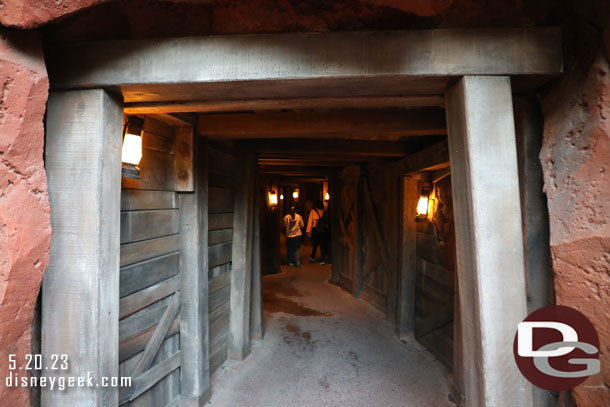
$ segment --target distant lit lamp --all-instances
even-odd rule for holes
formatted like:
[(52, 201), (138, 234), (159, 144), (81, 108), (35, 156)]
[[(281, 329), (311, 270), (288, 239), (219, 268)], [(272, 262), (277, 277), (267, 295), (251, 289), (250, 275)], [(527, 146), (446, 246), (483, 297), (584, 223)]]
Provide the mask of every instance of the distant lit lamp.
[(144, 123), (144, 119), (134, 116), (130, 116), (127, 121), (125, 128), (123, 139), (122, 154), (122, 176), (124, 177), (138, 179), (140, 178), (140, 169), (138, 166), (142, 157), (142, 139)]
[(429, 209), (429, 200), (430, 190), (427, 186), (421, 189), (420, 197), (418, 202), (416, 212), (417, 210), (417, 215), (416, 220), (424, 220), (427, 218)]
[(280, 194), (280, 200), (284, 200), (284, 195), (282, 194)]
[(325, 194), (324, 200), (327, 202), (330, 200), (329, 194), (327, 191)]
[(298, 200), (299, 196), (299, 190), (297, 189), (296, 188), (293, 192), (292, 196), (294, 200)]
[(275, 208), (278, 204), (278, 198), (277, 194), (275, 190), (273, 190), (268, 192), (268, 198), (269, 204), (271, 208)]

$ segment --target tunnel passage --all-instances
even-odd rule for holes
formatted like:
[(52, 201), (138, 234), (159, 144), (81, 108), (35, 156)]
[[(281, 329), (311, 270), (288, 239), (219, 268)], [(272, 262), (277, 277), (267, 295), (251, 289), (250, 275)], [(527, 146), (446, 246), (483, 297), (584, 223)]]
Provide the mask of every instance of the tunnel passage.
[[(415, 337), (450, 371), (454, 362), (454, 290), (453, 257), (455, 253), (452, 225), (449, 164), (441, 108), (428, 108), (421, 111), (410, 109), (334, 111), (283, 112), (200, 114), (193, 142), (193, 183), (207, 186), (206, 207), (207, 243), (208, 313), (207, 317), (209, 370), (212, 379), (231, 358), (232, 325), (248, 291), (250, 304), (242, 318), (249, 324), (246, 340), (268, 346), (265, 334), (281, 335), (285, 344), (315, 349), (311, 332), (302, 328), (300, 318), (319, 320), (316, 330), (328, 329), (326, 340), (333, 337), (334, 324), (357, 325), (366, 303), (365, 324), (399, 325), (401, 300), (415, 303)], [(186, 115), (143, 115), (142, 154), (136, 178), (125, 172), (122, 183), (121, 250), (120, 372), (128, 377), (135, 370), (155, 332), (165, 324), (165, 338), (150, 369), (169, 362), (180, 349), (179, 319), (167, 322), (167, 313), (172, 311), (172, 298), (165, 295), (176, 289), (185, 255), (176, 247), (184, 236), (181, 211), (188, 211), (191, 204), (176, 188), (182, 182), (177, 158), (187, 150), (183, 145)], [(294, 205), (307, 226), (315, 202), (321, 202), (328, 217), (329, 255), (325, 267), (318, 260), (310, 263), (311, 241), (303, 228), (302, 267), (291, 269), (286, 264), (285, 238), (281, 235), (282, 219)], [(417, 276), (415, 292), (409, 296), (400, 289), (403, 230), (406, 223), (417, 230)], [(131, 394), (131, 402), (150, 403), (153, 398), (169, 401), (176, 396), (180, 378), (177, 369), (141, 394)], [(423, 218), (411, 209), (424, 186), (430, 190), (430, 212)], [(243, 289), (235, 275), (246, 267), (252, 268), (249, 290)], [(346, 311), (331, 300), (339, 295), (337, 289), (343, 291), (356, 311)], [(405, 120), (415, 124), (419, 113), (423, 119), (414, 135), (413, 126), (405, 128)], [(134, 308), (133, 297), (147, 295), (151, 299)], [(409, 349), (397, 347), (392, 352), (408, 355)], [(379, 129), (373, 138), (370, 129)], [(399, 123), (382, 122), (391, 118)]]

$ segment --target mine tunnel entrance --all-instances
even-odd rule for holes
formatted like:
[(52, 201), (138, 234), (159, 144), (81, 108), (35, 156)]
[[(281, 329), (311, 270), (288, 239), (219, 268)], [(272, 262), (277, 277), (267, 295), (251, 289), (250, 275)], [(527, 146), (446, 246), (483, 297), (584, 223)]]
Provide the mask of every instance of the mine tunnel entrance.
[[(448, 403), (447, 391), (472, 406), (502, 399), (507, 405), (531, 405), (531, 391), (515, 366), (508, 367), (515, 327), (526, 314), (527, 298), (543, 297), (543, 290), (526, 292), (518, 170), (516, 140), (527, 141), (536, 127), (526, 103), (517, 117), (513, 115), (513, 93), (530, 93), (561, 71), (560, 44), (555, 29), (334, 33), (188, 38), (56, 45), (48, 50), (51, 87), (46, 118), (45, 155), (53, 232), (50, 261), (42, 289), (42, 354), (69, 354), (71, 365), (104, 376), (131, 377), (131, 386), (72, 389), (69, 393), (41, 389), (43, 405), (200, 405), (210, 400), (217, 405), (284, 405), (318, 395), (356, 405), (364, 399), (374, 406), (380, 397), (416, 400), (416, 405)], [(308, 246), (300, 268), (281, 264), (281, 221), (287, 207), (278, 201), (299, 189), (297, 207), (307, 219), (307, 200), (325, 200), (327, 184), (330, 265), (307, 262)], [(138, 155), (134, 163), (120, 154), (132, 134)], [(451, 384), (443, 375), (439, 362), (453, 372)], [(423, 360), (419, 342), (434, 356)]]

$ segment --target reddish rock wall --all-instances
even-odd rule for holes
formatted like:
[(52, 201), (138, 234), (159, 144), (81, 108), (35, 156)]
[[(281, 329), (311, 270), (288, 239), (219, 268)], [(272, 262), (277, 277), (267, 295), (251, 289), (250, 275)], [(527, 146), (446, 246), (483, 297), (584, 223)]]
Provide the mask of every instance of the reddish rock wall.
[[(8, 374), (8, 354), (17, 354), (17, 360), (23, 364), (24, 354), (30, 353), (31, 327), (34, 306), (38, 295), (43, 273), (47, 269), (51, 237), (50, 214), (47, 192), (47, 180), (43, 165), (43, 153), (44, 143), (43, 120), (49, 86), (39, 37), (34, 33), (0, 31), (0, 144), (0, 376), (3, 380)], [(0, 386), (0, 403), (4, 406), (29, 406), (29, 388), (6, 388), (3, 382)]]
[(544, 99), (543, 105), (545, 118), (543, 147), (540, 156), (543, 166), (550, 218), (551, 245), (557, 303), (578, 309), (590, 318), (599, 333), (601, 345), (601, 374), (592, 377), (572, 392), (575, 400), (579, 407), (610, 405), (610, 154), (610, 69), (607, 56), (601, 49), (593, 58), (592, 62), (586, 57), (581, 57), (571, 65), (559, 84)]

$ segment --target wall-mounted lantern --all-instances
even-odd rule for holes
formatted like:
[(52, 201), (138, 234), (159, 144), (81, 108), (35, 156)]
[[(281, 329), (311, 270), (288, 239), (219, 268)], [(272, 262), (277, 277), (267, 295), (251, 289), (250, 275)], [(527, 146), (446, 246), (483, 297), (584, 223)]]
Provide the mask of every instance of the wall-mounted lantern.
[(284, 195), (282, 194), (280, 194), (280, 200), (284, 200)]
[(292, 194), (292, 196), (294, 200), (298, 200), (299, 196), (299, 189), (295, 189)]
[(416, 210), (417, 214), (416, 220), (424, 220), (428, 217), (429, 205), (430, 187), (422, 187), (421, 190), (419, 199)]
[(269, 205), (271, 208), (275, 208), (278, 204), (278, 198), (277, 194), (275, 190), (272, 190), (268, 192), (268, 199)]
[(140, 170), (138, 166), (142, 157), (142, 144), (144, 123), (144, 119), (133, 116), (129, 116), (125, 128), (123, 137), (122, 156), (122, 177), (140, 179)]
[(324, 199), (326, 203), (327, 202), (331, 199), (330, 198), (329, 193), (327, 192), (326, 191)]

